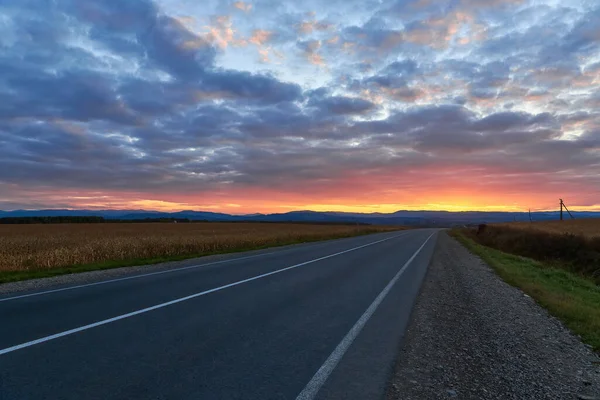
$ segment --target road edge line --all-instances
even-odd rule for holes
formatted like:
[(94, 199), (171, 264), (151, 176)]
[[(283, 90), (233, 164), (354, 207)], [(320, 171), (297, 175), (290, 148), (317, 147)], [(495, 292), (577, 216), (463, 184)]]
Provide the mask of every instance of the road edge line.
[(430, 235), (379, 294), (346, 335), (326, 360), (308, 383), (296, 398), (296, 400), (313, 400), (316, 396), (323, 385), (336, 367), (343, 356), (359, 334), (400, 277), (429, 241), (437, 232), (437, 231)]

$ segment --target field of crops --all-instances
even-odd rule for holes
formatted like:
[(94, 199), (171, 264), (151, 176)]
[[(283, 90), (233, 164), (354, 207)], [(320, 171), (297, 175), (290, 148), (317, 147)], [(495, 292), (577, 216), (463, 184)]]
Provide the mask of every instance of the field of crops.
[(584, 236), (589, 238), (596, 237), (600, 237), (600, 218), (596, 219), (585, 219), (545, 221), (533, 222), (518, 222), (499, 224), (496, 225), (520, 229), (532, 229), (545, 232), (561, 234), (568, 233)]
[(124, 262), (173, 259), (232, 251), (236, 251), (323, 239), (343, 237), (394, 229), (389, 227), (340, 225), (241, 223), (106, 223), (104, 224), (47, 224), (25, 225), (0, 225), (0, 272), (13, 271), (27, 271), (112, 262)]
[(556, 267), (562, 268), (590, 279), (600, 285), (600, 219), (580, 219), (576, 220), (509, 223), (488, 225), (482, 232), (477, 233), (477, 229), (463, 229), (462, 234), (478, 243), (501, 251), (534, 259)]

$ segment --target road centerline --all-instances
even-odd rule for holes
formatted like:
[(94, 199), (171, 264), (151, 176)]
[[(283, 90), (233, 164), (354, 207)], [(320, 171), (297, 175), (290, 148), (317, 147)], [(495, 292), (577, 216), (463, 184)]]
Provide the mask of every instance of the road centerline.
[(357, 250), (390, 240), (404, 236), (408, 233), (404, 233), (366, 244), (342, 251), (300, 263), (280, 269), (224, 285), (180, 298), (117, 316), (51, 335), (2, 349), (0, 349), (0, 355), (9, 353), (66, 336), (70, 335), (114, 322), (166, 307), (202, 296), (246, 283), (290, 270)]

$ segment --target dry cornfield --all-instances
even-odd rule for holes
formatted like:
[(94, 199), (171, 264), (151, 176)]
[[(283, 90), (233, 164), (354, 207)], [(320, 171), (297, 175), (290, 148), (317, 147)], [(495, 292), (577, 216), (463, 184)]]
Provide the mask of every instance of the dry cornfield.
[(600, 237), (600, 218), (596, 219), (584, 219), (544, 221), (534, 222), (516, 222), (497, 224), (495, 225), (521, 229), (529, 230), (531, 229), (550, 233), (563, 234), (568, 233), (583, 236), (589, 238)]
[(0, 271), (21, 271), (60, 268), (76, 265), (101, 263), (111, 261), (122, 261), (160, 259), (191, 256), (264, 247), (269, 246), (393, 230), (398, 228), (374, 226), (259, 223), (101, 223), (99, 224), (46, 224), (24, 225), (0, 225)]

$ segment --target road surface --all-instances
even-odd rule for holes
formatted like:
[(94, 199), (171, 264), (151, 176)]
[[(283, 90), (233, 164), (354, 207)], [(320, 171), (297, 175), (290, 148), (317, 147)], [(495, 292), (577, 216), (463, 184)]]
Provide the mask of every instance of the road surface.
[(437, 231), (425, 229), (381, 234), (317, 243), (246, 256), (242, 253), (229, 255), (223, 262), (204, 264), (201, 258), (195, 266), (96, 282), (90, 285), (65, 286), (44, 291), (7, 294), (0, 297), (0, 399), (370, 399), (383, 398), (403, 333), (408, 322), (413, 303), (428, 266), (436, 241)]

